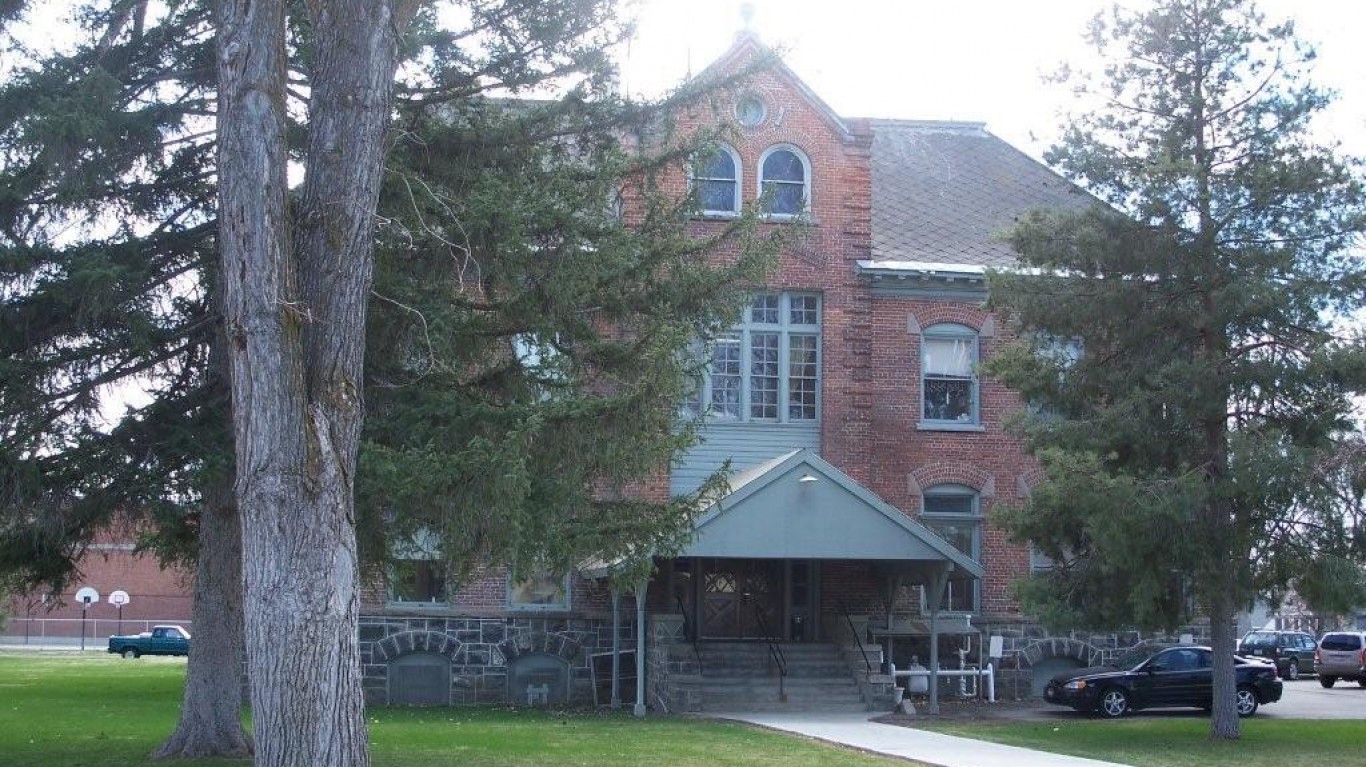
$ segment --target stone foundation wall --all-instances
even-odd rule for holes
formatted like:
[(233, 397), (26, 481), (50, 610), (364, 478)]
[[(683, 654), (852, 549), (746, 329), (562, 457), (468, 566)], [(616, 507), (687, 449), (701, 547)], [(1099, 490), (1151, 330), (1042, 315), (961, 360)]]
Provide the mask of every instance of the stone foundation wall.
[(647, 639), (647, 703), (654, 707), (662, 707), (672, 713), (701, 711), (701, 669), (692, 644), (685, 637), (683, 616), (675, 614), (658, 614), (649, 616), (650, 629)]
[[(576, 618), (496, 617), (362, 615), (360, 622), (360, 648), (366, 703), (383, 705), (389, 703), (388, 662), (414, 651), (441, 654), (451, 660), (451, 701), (453, 705), (514, 703), (507, 688), (508, 663), (524, 655), (536, 653), (559, 657), (569, 665), (569, 703), (576, 705), (592, 705), (594, 701), (589, 660), (593, 653), (609, 651), (612, 645), (611, 620)], [(622, 618), (622, 649), (634, 648), (634, 621)]]
[[(993, 634), (1004, 638), (1004, 651), (997, 677), (997, 692), (1001, 697), (1022, 698), (1029, 696), (1033, 679), (1033, 666), (1046, 659), (1062, 657), (1074, 659), (1084, 666), (1111, 665), (1124, 656), (1179, 643), (1183, 635), (1189, 634), (1194, 644), (1209, 644), (1209, 624), (1195, 624), (1183, 627), (1175, 633), (1131, 631), (1109, 632), (1074, 631), (1061, 633), (1048, 631), (1040, 624), (1017, 620), (995, 620), (984, 618), (973, 620), (973, 625), (981, 631), (981, 642), (986, 643)], [(957, 658), (950, 656), (943, 659), (946, 664)]]

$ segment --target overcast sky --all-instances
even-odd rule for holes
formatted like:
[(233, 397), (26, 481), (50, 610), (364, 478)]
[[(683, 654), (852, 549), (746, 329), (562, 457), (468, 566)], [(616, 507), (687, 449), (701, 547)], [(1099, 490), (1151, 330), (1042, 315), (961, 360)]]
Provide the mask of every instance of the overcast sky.
[[(1040, 81), (1064, 61), (1081, 62), (1092, 56), (1081, 35), (1090, 19), (1113, 3), (1100, 0), (754, 0), (753, 28), (766, 43), (786, 50), (785, 62), (842, 116), (985, 121), (989, 130), (1032, 154), (1039, 155), (1056, 135), (1059, 109), (1066, 104), (1065, 88)], [(700, 70), (727, 49), (742, 26), (741, 0), (640, 0), (638, 32), (623, 63), (624, 87), (637, 94), (653, 94)], [(1366, 4), (1361, 0), (1261, 0), (1270, 21), (1293, 17), (1298, 35), (1319, 49), (1314, 81), (1339, 91), (1339, 101), (1321, 125), (1323, 135), (1339, 137), (1351, 152), (1366, 156)]]

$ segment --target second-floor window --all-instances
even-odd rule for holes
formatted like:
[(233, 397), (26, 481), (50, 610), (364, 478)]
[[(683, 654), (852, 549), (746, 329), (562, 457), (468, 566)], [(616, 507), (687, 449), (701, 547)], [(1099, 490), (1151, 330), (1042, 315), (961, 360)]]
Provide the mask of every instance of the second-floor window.
[(924, 331), (921, 340), (922, 421), (933, 424), (975, 425), (979, 423), (979, 388), (975, 370), (978, 359), (978, 334), (972, 329), (963, 325), (942, 324), (932, 326)]
[(819, 411), (821, 302), (819, 295), (799, 293), (764, 293), (756, 296), (738, 326), (714, 339), (710, 351), (711, 362), (691, 406), (695, 411), (699, 406), (709, 419), (717, 421), (792, 422), (816, 422)]

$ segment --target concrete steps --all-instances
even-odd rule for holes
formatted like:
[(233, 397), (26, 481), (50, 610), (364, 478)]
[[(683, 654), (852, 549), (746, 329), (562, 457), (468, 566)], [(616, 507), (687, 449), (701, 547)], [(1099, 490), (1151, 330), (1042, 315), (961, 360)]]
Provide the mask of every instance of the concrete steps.
[(700, 645), (702, 672), (699, 686), (705, 711), (865, 711), (867, 706), (855, 676), (842, 651), (834, 645), (814, 643), (785, 643), (780, 645), (786, 661), (789, 676), (780, 680), (777, 665), (771, 657), (768, 644), (760, 642), (711, 642)]

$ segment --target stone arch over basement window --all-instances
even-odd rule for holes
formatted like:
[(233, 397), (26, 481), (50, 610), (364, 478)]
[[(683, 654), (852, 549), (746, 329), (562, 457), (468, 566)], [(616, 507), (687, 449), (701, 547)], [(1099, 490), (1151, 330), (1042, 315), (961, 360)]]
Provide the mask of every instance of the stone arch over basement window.
[(1028, 669), (1031, 675), (1031, 696), (1041, 697), (1045, 686), (1051, 677), (1070, 670), (1101, 665), (1104, 659), (1101, 650), (1088, 642), (1070, 638), (1052, 638), (1033, 641), (1016, 651), (1015, 656), (1018, 668), (1022, 671)]
[(739, 213), (742, 196), (742, 177), (740, 156), (733, 148), (724, 144), (717, 144), (706, 151), (700, 152), (690, 162), (690, 190), (696, 197), (697, 210), (704, 216), (733, 216)]
[(808, 155), (795, 145), (785, 143), (771, 146), (760, 156), (758, 166), (758, 189), (765, 201), (765, 210), (770, 217), (780, 219), (800, 216), (809, 210), (812, 197), (812, 170)]
[(386, 666), (386, 701), (392, 705), (429, 706), (445, 706), (451, 704), (452, 668), (463, 649), (463, 643), (446, 634), (430, 631), (409, 631), (391, 635), (375, 644), (374, 660)]

